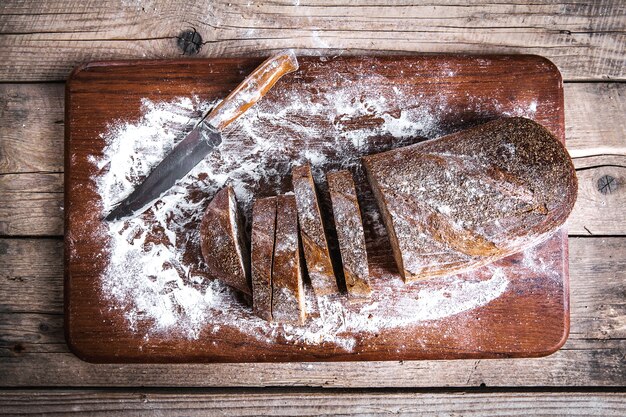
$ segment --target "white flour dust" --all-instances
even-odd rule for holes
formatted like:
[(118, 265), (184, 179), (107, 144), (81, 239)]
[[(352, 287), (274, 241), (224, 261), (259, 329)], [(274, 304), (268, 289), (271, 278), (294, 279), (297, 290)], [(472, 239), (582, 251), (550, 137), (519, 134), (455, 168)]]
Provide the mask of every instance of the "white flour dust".
[[(154, 205), (134, 219), (109, 223), (107, 234), (110, 258), (100, 285), (114, 308), (123, 310), (131, 328), (145, 333), (146, 341), (152, 336), (196, 339), (202, 331), (217, 332), (221, 326), (230, 326), (262, 341), (286, 340), (295, 343), (332, 343), (350, 352), (356, 343), (350, 332), (376, 332), (389, 328), (404, 327), (446, 318), (487, 304), (505, 292), (510, 281), (501, 270), (493, 267), (491, 279), (477, 281), (470, 276), (437, 279), (438, 286), (419, 289), (419, 283), (408, 284), (415, 288), (410, 298), (402, 299), (390, 307), (388, 302), (400, 286), (407, 286), (397, 278), (388, 278), (374, 302), (348, 308), (336, 300), (320, 300), (320, 318), (309, 321), (306, 326), (271, 324), (253, 315), (251, 309), (238, 301), (230, 289), (206, 276), (198, 251), (198, 231), (187, 228), (200, 220), (208, 200), (227, 183), (233, 185), (239, 203), (247, 215), (260, 184), (276, 193), (284, 192), (282, 180), (295, 165), (310, 162), (318, 173), (325, 169), (356, 167), (362, 155), (371, 151), (374, 141), (381, 136), (391, 137), (391, 146), (399, 146), (416, 136), (432, 138), (442, 133), (438, 116), (446, 106), (445, 97), (431, 97), (421, 105), (414, 104), (419, 97), (409, 97), (398, 88), (383, 94), (365, 89), (354, 92), (356, 83), (346, 82), (341, 86), (307, 94), (295, 89), (281, 91), (282, 104), (278, 105), (269, 100), (262, 100), (224, 132), (224, 141), (218, 151), (209, 155)], [(126, 196), (197, 122), (200, 115), (215, 105), (191, 96), (165, 102), (143, 100), (140, 120), (113, 122), (101, 136), (106, 145), (101, 156), (90, 159), (99, 170), (93, 179), (101, 198), (102, 213), (107, 213)], [(312, 147), (306, 139), (328, 138)]]

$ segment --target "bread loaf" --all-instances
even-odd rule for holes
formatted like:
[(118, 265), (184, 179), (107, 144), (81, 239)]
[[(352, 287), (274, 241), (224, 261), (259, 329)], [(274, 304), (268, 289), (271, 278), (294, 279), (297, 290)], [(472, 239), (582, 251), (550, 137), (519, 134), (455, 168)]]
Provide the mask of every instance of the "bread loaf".
[(292, 181), (296, 202), (301, 235), (308, 274), (314, 291), (317, 297), (338, 293), (338, 287), (332, 264), (317, 196), (310, 166), (305, 165), (294, 168), (292, 172)]
[(282, 195), (277, 197), (276, 232), (275, 237), (273, 267), (272, 272), (272, 316), (274, 320), (283, 323), (292, 323), (303, 324), (306, 318), (305, 297), (300, 262), (299, 239), (296, 204), (294, 195)]
[(334, 221), (338, 238), (343, 269), (348, 293), (351, 298), (361, 298), (369, 296), (371, 289), (369, 283), (369, 270), (365, 239), (361, 215), (354, 182), (350, 172), (345, 170), (326, 174), (331, 198)]
[(374, 155), (363, 157), (364, 164), (390, 238), (394, 256), (401, 275), (406, 280), (459, 273), (488, 263), (542, 241), (565, 222), (574, 205), (577, 192), (577, 182), (573, 165), (562, 143), (544, 127), (533, 121), (520, 117), (500, 119), (440, 138)]
[(207, 267), (208, 272), (211, 276), (244, 293), (250, 295), (251, 291), (249, 281), (250, 256), (243, 234), (244, 230), (242, 224), (233, 188), (228, 186), (217, 193), (206, 209), (200, 225), (200, 239), (201, 251)]
[(276, 213), (276, 197), (269, 197), (256, 200), (253, 206), (252, 218), (251, 251), (251, 264), (253, 307), (253, 312), (258, 316), (271, 322), (272, 318), (271, 308), (272, 310), (272, 268), (275, 237)]

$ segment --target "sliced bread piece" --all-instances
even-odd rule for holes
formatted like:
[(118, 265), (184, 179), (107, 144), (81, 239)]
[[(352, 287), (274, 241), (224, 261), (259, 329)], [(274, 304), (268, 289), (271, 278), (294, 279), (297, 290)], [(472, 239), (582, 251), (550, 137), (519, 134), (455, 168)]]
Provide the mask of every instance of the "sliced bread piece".
[(275, 238), (272, 277), (272, 316), (275, 321), (285, 323), (304, 324), (306, 316), (305, 298), (300, 260), (299, 240), (296, 201), (294, 195), (282, 195), (277, 197), (276, 231)]
[(339, 291), (332, 264), (316, 191), (310, 165), (295, 167), (292, 172), (292, 181), (296, 202), (301, 235), (308, 274), (314, 291), (317, 297), (335, 294)]
[(274, 252), (276, 217), (276, 197), (269, 197), (256, 200), (253, 205), (252, 220), (251, 247), (251, 264), (253, 307), (253, 312), (258, 316), (268, 321), (272, 321), (272, 267)]
[(354, 182), (352, 175), (348, 170), (327, 173), (328, 186), (331, 198), (334, 221), (338, 237), (344, 275), (348, 292), (351, 298), (362, 298), (370, 295), (371, 290), (369, 282), (369, 268), (362, 220)]
[(200, 230), (200, 239), (201, 251), (207, 266), (208, 273), (213, 277), (250, 296), (251, 292), (249, 277), (250, 260), (248, 250), (243, 233), (242, 221), (232, 187), (228, 186), (218, 192), (208, 206), (201, 221)]
[(460, 273), (483, 265), (538, 243), (546, 238), (565, 222), (576, 200), (577, 184), (574, 167), (562, 143), (544, 127), (533, 121), (520, 117), (500, 119), (437, 139), (369, 156), (363, 157), (369, 180), (380, 208), (400, 274), (407, 280)]

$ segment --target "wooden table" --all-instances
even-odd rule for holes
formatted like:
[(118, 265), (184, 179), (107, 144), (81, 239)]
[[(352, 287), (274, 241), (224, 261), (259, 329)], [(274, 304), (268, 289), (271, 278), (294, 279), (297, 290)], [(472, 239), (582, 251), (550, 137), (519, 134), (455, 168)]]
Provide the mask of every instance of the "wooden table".
[[(0, 3), (0, 321), (0, 413), (98, 413), (132, 415), (159, 410), (166, 414), (203, 415), (220, 412), (227, 414), (372, 414), (388, 412), (423, 412), (471, 415), (504, 415), (528, 406), (543, 414), (563, 414), (562, 406), (585, 415), (626, 415), (626, 103), (626, 5), (621, 1), (551, 3), (519, 1), (508, 5), (475, 0), (463, 5), (435, 4), (408, 6), (404, 1), (381, 7), (382, 2), (321, 1), (223, 1), (173, 2), (154, 0), (5, 2)], [(62, 286), (64, 80), (76, 64), (97, 59), (241, 56), (258, 56), (291, 46), (306, 54), (410, 53), (414, 52), (531, 53), (546, 56), (558, 66), (565, 80), (566, 136), (580, 182), (579, 200), (569, 221), (571, 288), (571, 333), (568, 341), (558, 353), (542, 359), (398, 362), (178, 365), (91, 365), (70, 354), (64, 340)]]

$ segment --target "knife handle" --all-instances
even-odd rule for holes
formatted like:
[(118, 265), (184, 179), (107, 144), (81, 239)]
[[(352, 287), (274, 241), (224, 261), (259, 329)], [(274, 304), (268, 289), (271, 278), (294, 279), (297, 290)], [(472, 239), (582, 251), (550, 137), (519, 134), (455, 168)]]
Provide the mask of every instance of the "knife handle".
[(282, 76), (297, 70), (299, 66), (295, 53), (291, 50), (287, 50), (278, 53), (266, 60), (247, 77), (221, 102), (208, 114), (204, 120), (218, 130), (221, 131), (264, 96)]

